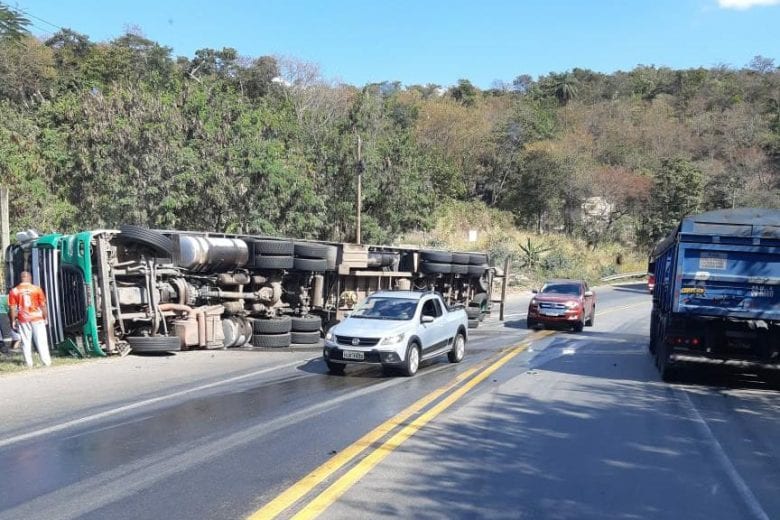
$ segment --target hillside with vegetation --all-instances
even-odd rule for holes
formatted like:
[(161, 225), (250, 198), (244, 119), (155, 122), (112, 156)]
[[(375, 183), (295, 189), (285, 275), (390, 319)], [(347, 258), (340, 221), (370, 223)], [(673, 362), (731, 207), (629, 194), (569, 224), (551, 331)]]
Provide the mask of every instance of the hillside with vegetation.
[[(757, 57), (742, 68), (727, 66), (682, 70), (640, 65), (630, 71), (605, 74), (584, 69), (556, 72), (534, 79), (524, 74), (483, 91), (465, 79), (448, 88), (435, 85), (402, 85), (394, 81), (358, 86), (323, 79), (315, 65), (287, 58), (244, 56), (232, 48), (198, 50), (194, 56), (173, 56), (172, 50), (133, 31), (107, 42), (95, 42), (73, 30), (62, 30), (42, 40), (27, 34), (25, 18), (0, 4), (0, 181), (12, 188), (11, 231), (32, 227), (41, 231), (104, 227), (130, 222), (164, 228), (251, 232), (346, 241), (354, 238), (356, 173), (363, 173), (363, 235), (365, 242), (442, 241), (441, 234), (452, 227), (445, 216), (466, 213), (501, 222), (508, 232), (484, 246), (500, 254), (511, 241), (512, 252), (522, 257), (527, 244), (562, 272), (578, 258), (573, 251), (598, 251), (607, 259), (629, 250), (639, 257), (686, 213), (740, 206), (780, 207), (780, 72), (771, 58)], [(362, 142), (362, 160), (357, 157), (358, 136)], [(555, 237), (570, 237), (566, 247)], [(571, 248), (569, 255), (549, 254)]]

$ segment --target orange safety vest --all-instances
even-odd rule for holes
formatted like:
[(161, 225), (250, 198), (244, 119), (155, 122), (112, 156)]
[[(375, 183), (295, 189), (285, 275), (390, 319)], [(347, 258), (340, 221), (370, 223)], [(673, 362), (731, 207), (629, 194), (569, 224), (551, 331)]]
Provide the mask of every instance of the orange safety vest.
[(18, 321), (22, 323), (30, 323), (43, 321), (43, 309), (45, 306), (45, 296), (42, 289), (30, 283), (23, 282), (18, 285), (9, 292), (8, 301), (9, 307), (17, 307), (17, 313)]

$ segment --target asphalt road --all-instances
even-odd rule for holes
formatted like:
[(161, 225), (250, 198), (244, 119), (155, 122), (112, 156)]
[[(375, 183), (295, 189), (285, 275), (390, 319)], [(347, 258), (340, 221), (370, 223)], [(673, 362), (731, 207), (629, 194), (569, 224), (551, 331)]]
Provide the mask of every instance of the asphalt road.
[[(525, 297), (512, 301), (505, 325), (491, 319), (473, 332), (464, 362), (453, 366), (443, 359), (424, 365), (414, 378), (386, 377), (375, 367), (349, 367), (345, 377), (329, 376), (317, 352), (274, 353), (268, 366), (221, 372), (223, 377), (207, 377), (200, 367), (188, 383), (184, 374), (136, 395), (100, 395), (101, 384), (66, 386), (79, 378), (80, 365), (50, 381), (23, 377), (11, 383), (36, 381), (30, 406), (15, 409), (0, 407), (12, 426), (0, 429), (0, 518), (173, 518), (313, 517), (332, 518), (780, 518), (780, 447), (780, 385), (774, 372), (712, 365), (688, 367), (676, 385), (661, 383), (646, 349), (650, 299), (642, 286), (599, 288), (596, 326), (579, 333), (525, 330)], [(88, 407), (75, 398), (81, 391), (97, 395)], [(186, 365), (187, 352), (165, 362)], [(45, 405), (47, 394), (58, 404), (55, 410)]]

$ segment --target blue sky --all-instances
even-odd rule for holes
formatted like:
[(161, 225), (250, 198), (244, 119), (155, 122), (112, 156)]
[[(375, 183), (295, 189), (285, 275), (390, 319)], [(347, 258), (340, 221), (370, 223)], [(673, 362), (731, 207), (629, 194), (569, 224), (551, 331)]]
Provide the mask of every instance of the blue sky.
[(174, 55), (192, 56), (197, 48), (235, 47), (243, 56), (283, 55), (317, 63), (326, 77), (360, 85), (372, 81), (397, 80), (405, 84), (426, 83), (449, 85), (464, 77), (485, 89), (495, 80), (509, 81), (520, 74), (537, 75), (579, 67), (605, 72), (630, 69), (639, 64), (678, 68), (726, 64), (740, 68), (758, 54), (780, 61), (780, 0), (479, 0), (397, 0), (393, 1), (351, 0), (254, 0), (187, 1), (181, 0), (0, 0), (29, 14), (34, 35), (56, 32), (55, 26), (69, 27), (102, 42), (122, 34), (126, 26), (138, 26), (146, 36), (174, 49)]

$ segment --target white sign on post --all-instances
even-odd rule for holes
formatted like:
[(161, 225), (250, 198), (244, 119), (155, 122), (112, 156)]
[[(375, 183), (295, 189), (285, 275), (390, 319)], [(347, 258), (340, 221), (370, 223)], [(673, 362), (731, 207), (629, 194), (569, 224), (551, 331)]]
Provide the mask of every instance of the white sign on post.
[(468, 231), (468, 241), (471, 242), (477, 242), (478, 231), (473, 229)]

